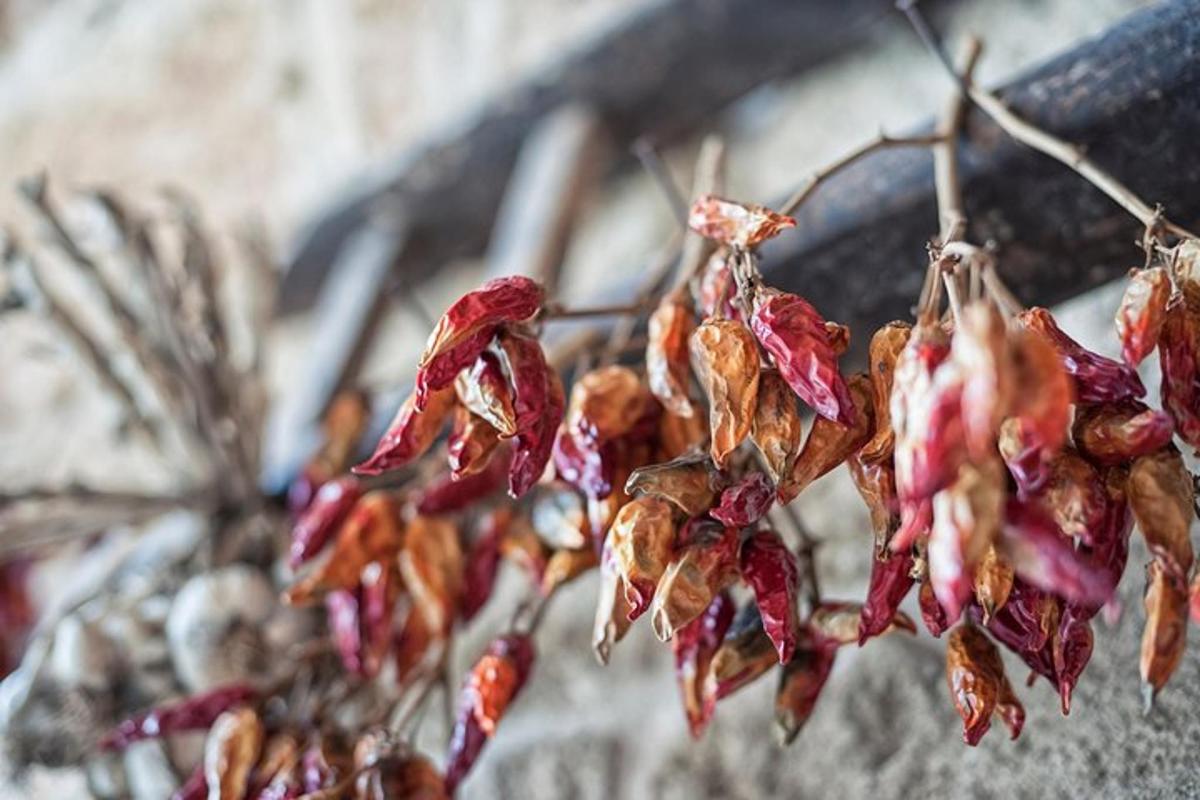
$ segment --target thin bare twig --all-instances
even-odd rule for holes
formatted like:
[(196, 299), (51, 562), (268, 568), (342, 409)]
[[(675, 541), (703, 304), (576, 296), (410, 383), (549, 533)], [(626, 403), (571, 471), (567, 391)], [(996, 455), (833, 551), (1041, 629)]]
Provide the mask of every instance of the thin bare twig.
[(688, 204), (657, 149), (648, 139), (640, 138), (632, 145), (633, 152), (659, 188), (680, 227), (686, 227), (689, 209)]
[(574, 319), (595, 317), (637, 315), (647, 312), (651, 307), (647, 302), (636, 302), (631, 304), (577, 308), (567, 308), (557, 304), (546, 304), (539, 318), (545, 321), (565, 319)]

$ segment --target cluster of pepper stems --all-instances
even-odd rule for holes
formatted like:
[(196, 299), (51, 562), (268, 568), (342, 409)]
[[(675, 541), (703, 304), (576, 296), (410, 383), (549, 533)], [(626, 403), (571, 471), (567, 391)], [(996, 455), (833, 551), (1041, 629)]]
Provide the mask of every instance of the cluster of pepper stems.
[[(1148, 250), (1148, 265), (1132, 272), (1116, 320), (1123, 360), (1104, 358), (1072, 340), (1043, 308), (1021, 309), (1000, 281), (987, 252), (957, 241), (934, 247), (915, 323), (891, 322), (871, 335), (868, 372), (844, 376), (837, 362), (849, 343), (850, 329), (826, 320), (804, 298), (763, 285), (754, 248), (795, 223), (772, 210), (705, 195), (691, 206), (688, 225), (718, 246), (694, 280), (664, 295), (649, 317), (644, 368), (609, 364), (578, 375), (568, 396), (537, 339), (547, 300), (539, 283), (521, 276), (494, 279), (456, 301), (439, 320), (419, 365), (414, 388), (369, 459), (341, 475), (363, 431), (368, 409), (362, 395), (342, 396), (328, 414), (326, 442), (297, 487), (290, 564), (299, 574), (285, 595), (292, 604), (324, 602), (333, 643), (348, 674), (415, 687), (444, 659), (451, 633), (486, 605), (501, 561), (518, 564), (541, 599), (593, 567), (601, 573), (593, 642), (602, 663), (638, 618), (649, 612), (654, 633), (671, 644), (688, 728), (700, 737), (720, 700), (779, 667), (775, 717), (784, 740), (792, 741), (811, 714), (840, 647), (917, 626), (898, 606), (915, 589), (924, 625), (934, 637), (947, 634), (946, 677), (967, 744), (977, 744), (997, 714), (1015, 738), (1025, 718), (996, 646), (1005, 646), (1057, 689), (1064, 714), (1092, 651), (1094, 615), (1119, 613), (1114, 593), (1126, 564), (1134, 521), (1149, 546), (1140, 673), (1148, 699), (1165, 685), (1184, 652), (1195, 488), (1174, 441), (1200, 448), (1200, 242)], [(204, 762), (178, 797), (450, 797), (527, 681), (534, 661), (535, 610), (490, 644), (465, 680), (443, 771), (391, 728), (371, 730), (352, 747), (346, 733), (315, 738), (263, 727), (264, 691), (231, 686), (129, 719), (103, 741), (108, 748), (171, 731), (211, 727)], [(874, 532), (870, 581), (862, 603), (821, 599), (809, 549), (787, 541), (766, 516), (844, 462), (870, 512)], [(1162, 368), (1161, 411), (1149, 408), (1135, 367), (1157, 347)], [(374, 477), (415, 469), (399, 488), (370, 488)], [(1200, 578), (1191, 581), (1192, 616), (1200, 615)], [(800, 402), (815, 414), (805, 436)]]

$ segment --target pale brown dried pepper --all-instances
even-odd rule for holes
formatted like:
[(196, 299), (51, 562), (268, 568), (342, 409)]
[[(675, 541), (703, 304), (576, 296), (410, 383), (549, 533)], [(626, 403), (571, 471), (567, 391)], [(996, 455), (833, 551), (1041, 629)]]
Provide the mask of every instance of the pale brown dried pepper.
[(690, 417), (683, 418), (664, 410), (659, 421), (658, 438), (659, 451), (658, 460), (670, 460), (685, 454), (705, 450), (709, 434), (707, 416), (701, 413), (695, 413)]
[(1115, 318), (1116, 329), (1122, 344), (1122, 356), (1127, 365), (1135, 367), (1156, 348), (1172, 289), (1171, 282), (1166, 269), (1157, 267), (1132, 271)]
[(505, 438), (514, 436), (517, 432), (517, 421), (514, 407), (513, 390), (496, 354), (490, 351), (481, 353), (469, 370), (461, 371), (455, 381), (455, 392), (460, 404), (476, 415), (484, 419)]
[(251, 771), (258, 759), (264, 737), (263, 725), (256, 712), (250, 708), (245, 707), (224, 712), (214, 723), (205, 742), (204, 757), (204, 770), (209, 800), (242, 800), (247, 790)]
[(680, 534), (680, 545), (659, 582), (654, 598), (652, 622), (655, 633), (662, 642), (668, 640), (681, 628), (700, 616), (717, 595), (738, 578), (738, 535), (736, 530), (726, 528), (713, 521), (691, 520)]
[(1093, 533), (1102, 526), (1107, 507), (1107, 492), (1101, 475), (1093, 466), (1068, 447), (1057, 453), (1046, 462), (1047, 480), (1039, 495), (1044, 508), (1049, 512), (1063, 533), (1089, 544), (1093, 543)]
[(690, 517), (705, 513), (713, 504), (726, 482), (706, 454), (688, 454), (665, 463), (645, 466), (634, 469), (625, 485), (625, 490), (628, 494), (659, 498), (669, 501)]
[(460, 405), (455, 411), (453, 426), (447, 444), (447, 456), (452, 478), (457, 480), (469, 475), (477, 474), (485, 468), (500, 442), (498, 431), (489, 423)]
[(703, 698), (707, 715), (711, 716), (715, 703), (748, 685), (774, 667), (778, 661), (775, 646), (764, 631), (758, 610), (753, 604), (747, 604), (736, 612), (733, 621), (713, 656), (709, 671), (704, 681)]
[(649, 392), (643, 385), (637, 373), (628, 367), (613, 365), (591, 370), (579, 378), (572, 388), (566, 419), (568, 431), (579, 440), (602, 445), (627, 433), (636, 425), (648, 403), (654, 402)]
[(598, 660), (604, 665), (608, 663), (613, 645), (622, 639), (631, 625), (629, 615), (631, 608), (628, 602), (625, 583), (617, 566), (611, 543), (606, 539), (600, 557), (600, 588), (593, 628), (592, 645)]
[(1187, 444), (1200, 452), (1200, 364), (1200, 312), (1193, 311), (1183, 302), (1176, 300), (1169, 304), (1159, 340), (1159, 353), (1161, 372), (1160, 392), (1163, 410), (1172, 417), (1177, 435)]
[(461, 370), (472, 365), (484, 350), (498, 325), (531, 319), (540, 309), (544, 298), (544, 287), (523, 275), (490, 279), (478, 289), (466, 294), (448, 308), (431, 333), (418, 365), (416, 384), (417, 405), (424, 407), (431, 392), (450, 385)]
[(775, 716), (776, 728), (784, 744), (791, 744), (811, 715), (820, 694), (831, 672), (837, 648), (829, 643), (810, 640), (801, 643), (790, 662), (783, 668), (775, 700)]
[(620, 509), (607, 535), (607, 541), (612, 550), (617, 569), (624, 582), (630, 620), (635, 619), (649, 609), (657, 587), (672, 557), (676, 531), (672, 509), (666, 501), (652, 497), (639, 497), (632, 500)]
[(912, 332), (912, 325), (901, 321), (892, 321), (878, 329), (872, 337), (868, 351), (869, 373), (872, 385), (872, 404), (875, 422), (875, 432), (872, 438), (862, 449), (860, 455), (864, 462), (876, 463), (890, 458), (894, 445), (894, 433), (891, 420), (890, 405), (896, 363)]
[(871, 397), (872, 387), (869, 379), (865, 374), (860, 373), (851, 376), (848, 381), (848, 394), (853, 399), (851, 409), (852, 419), (848, 426), (820, 417), (815, 419), (804, 445), (795, 460), (790, 474), (778, 487), (779, 500), (783, 503), (789, 503), (813, 482), (844, 462), (870, 439), (873, 429)]
[(1081, 453), (1094, 463), (1101, 465), (1119, 465), (1160, 449), (1170, 442), (1174, 429), (1171, 417), (1164, 412), (1151, 409), (1139, 402), (1128, 401), (1118, 404), (1101, 404), (1076, 408), (1072, 433), (1074, 442)]
[(758, 347), (751, 332), (741, 323), (726, 319), (709, 319), (696, 329), (690, 339), (690, 351), (694, 370), (708, 401), (712, 458), (719, 468), (725, 468), (730, 455), (749, 435), (756, 411), (760, 368)]
[(1017, 375), (1008, 341), (1006, 320), (991, 302), (977, 301), (966, 305), (959, 318), (951, 344), (951, 358), (957, 365), (962, 375), (961, 403), (963, 432), (969, 453), (977, 460), (986, 458), (994, 451), (999, 424), (1009, 412), (1016, 390)]
[(360, 475), (376, 475), (403, 467), (425, 453), (436, 439), (456, 404), (456, 396), (452, 386), (429, 392), (423, 406), (418, 406), (415, 392), (404, 401), (370, 458), (353, 468), (353, 472)]
[(718, 243), (744, 249), (749, 249), (797, 224), (793, 218), (780, 214), (760, 205), (739, 203), (709, 194), (705, 194), (696, 199), (689, 210), (688, 226), (701, 235)]
[(760, 377), (756, 410), (750, 433), (751, 439), (761, 454), (771, 480), (778, 485), (790, 473), (792, 465), (799, 452), (802, 439), (802, 422), (794, 393), (777, 372), (765, 372)]
[(976, 566), (973, 582), (974, 597), (982, 609), (984, 625), (988, 624), (996, 612), (1004, 607), (1012, 590), (1015, 576), (1013, 568), (999, 553), (994, 545), (989, 547), (980, 563)]
[[(822, 602), (812, 613), (806, 624), (812, 634), (821, 640), (840, 645), (859, 643), (862, 614), (866, 605), (852, 602)], [(916, 626), (912, 619), (904, 612), (895, 610), (882, 628), (870, 635), (884, 635), (898, 631), (916, 634)]]
[(956, 709), (963, 721), (963, 739), (968, 744), (975, 747), (990, 727), (992, 714), (1000, 713), (1013, 738), (1019, 736), (1024, 720), (1024, 710), (1009, 684), (997, 648), (980, 629), (968, 622), (956, 627), (947, 641), (946, 664), (947, 681)]
[(874, 536), (876, 555), (882, 556), (899, 524), (899, 507), (896, 495), (894, 469), (890, 459), (877, 462), (865, 462), (861, 450), (849, 458), (846, 463), (853, 481), (869, 512)]
[(650, 391), (657, 397), (668, 413), (685, 418), (693, 417), (694, 411), (689, 395), (690, 372), (688, 339), (695, 327), (694, 314), (685, 291), (679, 291), (666, 295), (648, 319), (647, 342), (645, 361)]
[(953, 484), (935, 495), (933, 502), (934, 519), (927, 550), (929, 579), (935, 595), (951, 624), (959, 618), (963, 606), (971, 595), (973, 587), (972, 576), (976, 567), (999, 535), (1002, 523), (1007, 485), (1003, 469), (997, 459), (992, 458), (975, 464), (967, 463), (960, 467), (959, 476)]
[(1146, 617), (1140, 652), (1140, 672), (1145, 706), (1148, 711), (1157, 693), (1164, 687), (1180, 663), (1185, 648), (1188, 606), (1188, 595), (1183, 580), (1157, 560), (1152, 560), (1147, 569), (1147, 586), (1144, 601)]
[(451, 627), (457, 614), (462, 588), (464, 562), (457, 529), (447, 518), (416, 516), (409, 522), (405, 532), (404, 546), (399, 556), (399, 566), (405, 585), (415, 605), (421, 612), (429, 629), (444, 635)]
[(1181, 456), (1173, 447), (1136, 459), (1130, 469), (1126, 490), (1128, 501), (1138, 526), (1152, 553), (1181, 581), (1185, 580), (1191, 569), (1194, 557), (1190, 536), (1191, 524), (1195, 516), (1193, 505), (1193, 483)]

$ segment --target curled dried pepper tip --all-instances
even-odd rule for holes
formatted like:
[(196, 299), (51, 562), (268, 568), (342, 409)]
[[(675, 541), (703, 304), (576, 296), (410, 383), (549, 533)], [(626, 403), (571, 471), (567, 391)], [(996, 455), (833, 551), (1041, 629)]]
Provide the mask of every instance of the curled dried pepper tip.
[(354, 474), (365, 476), (377, 475), (403, 467), (424, 454), (437, 438), (456, 403), (455, 391), (451, 386), (428, 394), (423, 405), (418, 405), (416, 393), (410, 395), (400, 407), (370, 458), (352, 468)]
[(689, 227), (704, 237), (723, 244), (745, 249), (750, 248), (797, 224), (794, 218), (780, 214), (760, 205), (739, 203), (709, 194), (705, 194), (696, 199), (689, 210), (688, 221)]

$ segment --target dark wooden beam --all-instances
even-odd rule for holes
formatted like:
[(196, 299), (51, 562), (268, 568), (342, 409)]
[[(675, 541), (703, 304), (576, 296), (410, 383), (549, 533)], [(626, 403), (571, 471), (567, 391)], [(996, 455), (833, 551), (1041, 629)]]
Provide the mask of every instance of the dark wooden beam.
[(903, 24), (891, 12), (893, 0), (839, 0), (835, 2), (798, 2), (794, 0), (663, 0), (635, 13), (595, 41), (482, 109), (471, 121), (408, 151), (392, 164), (372, 169), (371, 178), (332, 205), (307, 231), (293, 255), (279, 296), (284, 314), (311, 306), (337, 253), (370, 218), (371, 208), (385, 198), (391, 208), (404, 207), (410, 236), (395, 268), (409, 285), (453, 258), (482, 254), (507, 181), (526, 133), (547, 112), (569, 102), (589, 107), (598, 114), (618, 151), (642, 135), (661, 142), (709, 127), (714, 114), (749, 91), (769, 81), (794, 74), (869, 38), (877, 21)]
[[(1164, 204), (1173, 220), (1193, 230), (1200, 226), (1200, 146), (1200, 1), (1176, 0), (1135, 13), (1098, 38), (1089, 40), (1010, 83), (999, 93), (1015, 112), (1056, 135), (1083, 146), (1089, 156), (1148, 201)], [(764, 269), (768, 282), (804, 293), (830, 318), (851, 324), (855, 331), (869, 331), (891, 319), (906, 316), (919, 290), (925, 266), (925, 244), (938, 230), (930, 153), (916, 150), (887, 150), (868, 158), (829, 181), (798, 213), (799, 226), (764, 248)], [(1009, 139), (976, 109), (970, 113), (959, 153), (970, 240), (997, 244), (1000, 272), (1024, 302), (1050, 306), (1117, 277), (1141, 260), (1139, 223), (1068, 168)], [(861, 357), (869, 337), (857, 335), (850, 357)]]

